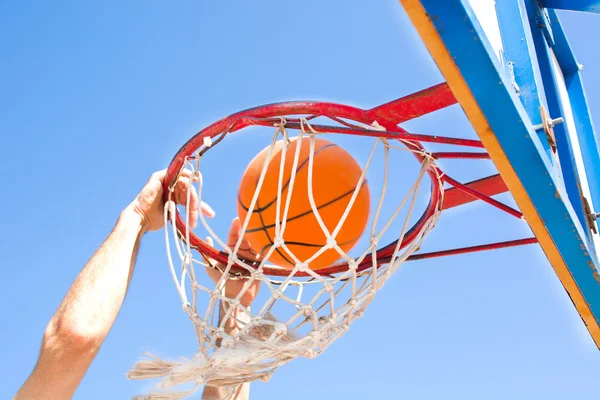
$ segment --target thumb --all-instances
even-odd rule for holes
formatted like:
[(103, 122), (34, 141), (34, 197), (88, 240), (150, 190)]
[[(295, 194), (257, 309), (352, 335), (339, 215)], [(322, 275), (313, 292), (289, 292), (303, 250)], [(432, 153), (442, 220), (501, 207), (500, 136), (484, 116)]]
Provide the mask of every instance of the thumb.
[(241, 230), (241, 223), (239, 217), (235, 217), (232, 222), (230, 226), (229, 232), (228, 234), (227, 245), (231, 247), (234, 247), (237, 243), (238, 242)]
[[(203, 255), (203, 257), (207, 263), (214, 267), (215, 266), (219, 263), (215, 260), (205, 255)], [(205, 241), (209, 246), (214, 247), (214, 243), (212, 237), (208, 236), (207, 237)]]

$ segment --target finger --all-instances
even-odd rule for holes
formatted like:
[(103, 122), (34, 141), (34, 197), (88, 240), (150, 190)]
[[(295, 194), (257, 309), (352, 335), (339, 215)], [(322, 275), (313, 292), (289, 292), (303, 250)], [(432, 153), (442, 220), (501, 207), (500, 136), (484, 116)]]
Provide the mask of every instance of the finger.
[(239, 217), (235, 217), (237, 218), (234, 218), (230, 226), (227, 242), (228, 246), (232, 247), (235, 246), (239, 238), (240, 233), (241, 229), (241, 223)]
[(189, 193), (190, 203), (188, 204), (190, 216), (190, 221), (192, 228), (196, 228), (197, 224), (198, 216), (198, 208), (199, 202), (197, 193), (194, 186), (188, 187)]
[[(169, 186), (174, 188), (182, 179), (187, 179), (191, 178), (193, 174), (190, 170), (186, 169), (182, 169), (179, 173), (174, 176), (174, 180), (177, 180), (174, 182), (169, 182)], [(156, 174), (160, 174), (159, 178), (162, 182), (163, 180), (166, 176), (167, 170), (162, 170), (164, 171), (160, 171)]]
[[(163, 169), (152, 174), (151, 179), (152, 180), (157, 180), (162, 183), (165, 178), (167, 174), (168, 169)], [(192, 174), (190, 170), (184, 169), (176, 176), (179, 177), (187, 177), (189, 178)]]
[[(168, 169), (163, 169), (152, 174), (150, 181), (157, 181), (161, 183), (162, 184), (167, 174)], [(180, 172), (177, 176), (177, 178), (183, 177), (188, 178), (193, 177), (193, 182), (198, 182), (199, 180), (197, 176), (191, 171), (187, 169), (184, 169), (180, 171)]]
[[(189, 186), (190, 179), (186, 177), (180, 177), (173, 188), (175, 201), (181, 205), (187, 206), (188, 189), (190, 189), (190, 184)], [(194, 191), (194, 187), (191, 187), (192, 191)]]
[(192, 177), (192, 171), (188, 169), (182, 169), (178, 175), (178, 178), (182, 178), (183, 177), (188, 178)]
[(187, 178), (192, 178), (192, 181), (195, 182), (199, 182), (200, 180), (200, 173), (197, 171), (192, 171), (188, 169), (183, 169), (178, 176), (178, 178), (182, 177)]
[[(249, 307), (257, 295), (261, 285), (261, 279), (256, 279), (246, 288), (246, 281), (228, 281), (225, 287), (227, 297), (232, 298), (237, 297), (242, 290), (243, 292), (240, 301), (244, 307)], [(228, 246), (235, 247), (236, 244), (240, 237), (242, 225), (239, 218), (235, 218), (231, 224), (228, 236)], [(248, 259), (257, 258), (250, 246), (249, 241), (244, 238), (241, 243), (238, 251), (238, 255)], [(214, 275), (209, 275), (214, 279)]]
[[(239, 240), (242, 226), (239, 217), (236, 217), (232, 222), (229, 232), (227, 242), (229, 247), (234, 248)], [(250, 243), (246, 237), (244, 237), (241, 242), (237, 254), (247, 259), (258, 259), (258, 255), (252, 248)]]
[[(211, 247), (214, 247), (214, 242), (212, 238), (213, 237), (207, 236), (205, 240), (206, 244)], [(207, 256), (204, 256), (207, 261), (212, 265), (215, 266), (217, 263), (217, 261)]]
[[(198, 210), (199, 204), (197, 192), (194, 186), (190, 184), (190, 178), (186, 177), (180, 177), (175, 187), (174, 193), (175, 201), (180, 204), (190, 208), (190, 218), (194, 223), (193, 227), (195, 227), (198, 215)], [(212, 207), (204, 202), (200, 202), (200, 209), (205, 216), (209, 218), (214, 218), (216, 214)], [(189, 206), (187, 203), (188, 190), (191, 190)]]
[[(203, 201), (200, 204), (200, 208), (203, 214), (204, 215), (210, 218), (214, 218), (216, 214), (212, 207)], [(201, 174), (198, 172), (192, 172), (188, 170), (183, 170), (187, 172), (186, 173), (185, 177), (190, 178), (191, 176), (192, 182), (199, 182)], [(192, 186), (191, 184), (192, 188), (194, 188), (193, 184)]]
[(210, 218), (214, 218), (216, 214), (212, 207), (203, 201), (202, 201), (200, 205), (201, 210), (203, 214), (204, 215)]
[(199, 202), (197, 193), (193, 185), (190, 184), (190, 180), (186, 178), (181, 178), (186, 180), (184, 190), (185, 195), (189, 198), (189, 204), (186, 205), (186, 207), (189, 211), (190, 223), (193, 229), (197, 224), (198, 215), (199, 211), (198, 210)]
[(174, 199), (177, 204), (184, 205), (186, 208), (187, 213), (189, 213), (190, 222), (190, 226), (195, 229), (198, 216), (198, 197), (196, 191), (194, 187), (189, 185), (190, 180), (189, 178), (181, 177), (177, 182), (174, 188)]
[(151, 179), (156, 179), (160, 181), (162, 184), (162, 182), (166, 175), (167, 171), (166, 169), (163, 169), (152, 174)]
[[(204, 257), (208, 264), (205, 269), (207, 274), (211, 280), (215, 283), (219, 281), (222, 275), (221, 270), (217, 269), (223, 266), (215, 260), (209, 257), (205, 256)], [(209, 236), (204, 240), (209, 246), (214, 247), (214, 243), (212, 238)]]

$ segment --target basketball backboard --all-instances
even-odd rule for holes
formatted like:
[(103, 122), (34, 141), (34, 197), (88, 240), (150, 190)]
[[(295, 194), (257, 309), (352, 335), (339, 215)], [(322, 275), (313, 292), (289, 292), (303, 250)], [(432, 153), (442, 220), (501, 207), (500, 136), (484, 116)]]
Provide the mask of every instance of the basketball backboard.
[(404, 8), (449, 86), (490, 155), (560, 280), (571, 298), (595, 342), (600, 348), (600, 274), (598, 252), (600, 245), (595, 216), (600, 210), (600, 159), (597, 142), (582, 83), (582, 69), (571, 50), (555, 9), (594, 12), (600, 12), (600, 1), (544, 0), (399, 0)]

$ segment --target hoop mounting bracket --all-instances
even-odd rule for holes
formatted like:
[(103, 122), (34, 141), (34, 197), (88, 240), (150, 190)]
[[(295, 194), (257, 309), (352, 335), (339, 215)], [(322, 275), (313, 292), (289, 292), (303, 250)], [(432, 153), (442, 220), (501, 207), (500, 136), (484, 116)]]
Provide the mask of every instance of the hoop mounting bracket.
[(557, 148), (556, 139), (553, 128), (557, 125), (564, 122), (564, 119), (561, 117), (553, 119), (551, 118), (543, 106), (540, 107), (540, 112), (542, 123), (537, 125), (532, 126), (535, 131), (543, 129), (545, 133), (548, 142), (551, 148), (553, 153), (557, 153)]

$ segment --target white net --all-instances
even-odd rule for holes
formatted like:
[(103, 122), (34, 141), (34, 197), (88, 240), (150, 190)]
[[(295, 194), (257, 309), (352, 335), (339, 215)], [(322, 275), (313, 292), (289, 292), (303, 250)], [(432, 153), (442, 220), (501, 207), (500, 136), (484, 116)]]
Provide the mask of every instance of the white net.
[[(187, 396), (204, 384), (230, 389), (230, 398), (235, 395), (236, 385), (260, 379), (267, 380), (277, 368), (297, 357), (315, 358), (347, 331), (352, 323), (361, 317), (374, 296), (387, 280), (419, 247), (439, 218), (443, 197), (443, 185), (437, 181), (442, 193), (436, 200), (435, 212), (425, 220), (420, 230), (407, 243), (406, 236), (414, 221), (413, 216), (418, 195), (426, 176), (441, 179), (432, 157), (413, 142), (376, 138), (360, 179), (344, 213), (335, 229), (329, 230), (323, 222), (313, 196), (309, 195), (312, 210), (327, 239), (325, 245), (308, 260), (299, 260), (283, 239), (291, 198), (282, 194), (283, 161), (280, 171), (274, 241), (264, 257), (256, 262), (245, 262), (243, 236), (255, 207), (275, 145), (279, 140), (290, 141), (284, 118), (275, 125), (276, 131), (246, 218), (241, 223), (239, 239), (233, 243), (222, 240), (213, 230), (204, 216), (200, 215), (200, 224), (208, 233), (207, 243), (223, 250), (228, 256), (228, 263), (220, 263), (199, 254), (190, 244), (190, 229), (180, 232), (174, 228), (176, 205), (170, 200), (165, 206), (165, 225), (167, 252), (172, 276), (186, 313), (194, 325), (198, 341), (198, 350), (193, 358), (167, 362), (156, 357), (138, 362), (128, 376), (132, 379), (161, 378), (160, 386), (165, 390), (187, 383), (188, 389), (154, 394), (150, 398), (175, 399)], [(336, 243), (336, 237), (353, 205), (363, 181), (376, 154), (376, 149), (380, 149), (383, 156), (382, 188), (366, 233), (366, 247), (352, 257)], [(391, 150), (418, 153), (421, 164), (414, 183), (386, 220), (382, 220), (382, 206), (388, 190), (389, 156)], [(311, 269), (310, 263), (323, 252), (334, 248), (347, 266), (344, 271), (331, 275), (325, 275)], [(268, 263), (269, 257), (277, 249), (284, 251), (296, 265), (279, 279), (266, 274), (264, 270), (278, 268)], [(184, 167), (192, 171), (200, 202), (202, 198), (203, 181), (200, 169), (202, 155), (213, 143), (208, 139), (193, 157), (188, 157)], [(301, 119), (298, 139), (309, 138), (304, 142), (310, 144), (308, 171), (309, 194), (312, 189), (314, 139), (319, 133), (305, 119)], [(377, 253), (382, 237), (393, 228), (398, 230), (392, 235), (397, 241), (392, 253), (383, 263), (378, 262)], [(250, 292), (253, 298), (259, 287), (264, 301), (251, 307), (246, 298)], [(186, 226), (190, 226), (189, 206), (181, 209)], [(293, 186), (298, 158), (296, 154), (289, 183)], [(360, 268), (361, 263), (370, 256), (371, 260), (367, 268)], [(376, 124), (365, 129), (377, 130), (381, 128)], [(207, 272), (217, 276), (212, 280), (207, 278)], [(186, 205), (192, 200), (189, 189)], [(286, 145), (281, 150), (285, 159)], [(398, 218), (404, 219), (393, 225)]]

